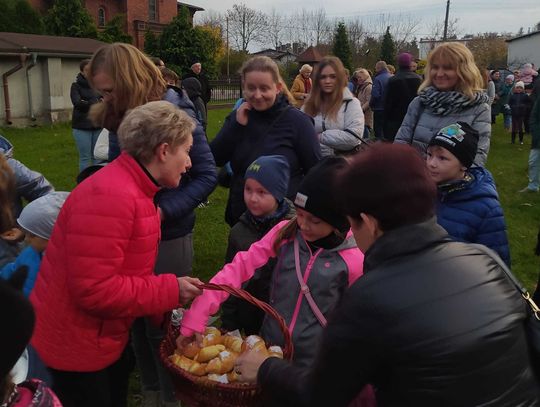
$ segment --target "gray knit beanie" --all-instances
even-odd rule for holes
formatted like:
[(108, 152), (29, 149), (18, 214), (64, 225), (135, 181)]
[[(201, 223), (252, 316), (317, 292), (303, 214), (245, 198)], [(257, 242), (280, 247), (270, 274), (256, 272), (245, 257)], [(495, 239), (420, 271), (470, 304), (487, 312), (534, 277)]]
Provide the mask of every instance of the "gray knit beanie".
[(29, 232), (43, 239), (49, 240), (55, 223), (61, 208), (70, 192), (52, 192), (33, 201), (24, 207), (17, 221), (20, 226)]

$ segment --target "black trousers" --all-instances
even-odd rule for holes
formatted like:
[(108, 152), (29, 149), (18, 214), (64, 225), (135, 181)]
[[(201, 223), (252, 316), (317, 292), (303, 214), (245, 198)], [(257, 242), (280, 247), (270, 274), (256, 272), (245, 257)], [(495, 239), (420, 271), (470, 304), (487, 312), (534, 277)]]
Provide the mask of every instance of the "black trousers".
[(134, 365), (134, 359), (129, 344), (119, 360), (106, 368), (95, 372), (82, 372), (62, 371), (53, 369), (49, 369), (53, 378), (53, 389), (64, 407), (127, 407), (127, 401), (129, 376)]
[(384, 111), (380, 110), (374, 110), (373, 112), (374, 124), (373, 129), (374, 131), (374, 135), (377, 140), (383, 140), (384, 138)]

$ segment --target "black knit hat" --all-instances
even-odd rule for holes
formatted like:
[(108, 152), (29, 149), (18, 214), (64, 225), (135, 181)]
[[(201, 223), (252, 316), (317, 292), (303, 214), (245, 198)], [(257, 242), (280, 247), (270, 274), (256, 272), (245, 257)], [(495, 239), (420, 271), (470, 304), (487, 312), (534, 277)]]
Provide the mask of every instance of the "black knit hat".
[(456, 122), (458, 123), (444, 127), (433, 137), (429, 143), (429, 146), (436, 145), (443, 147), (449, 151), (468, 169), (473, 163), (477, 152), (479, 137), (479, 133), (467, 123), (461, 122)]
[[(0, 280), (0, 324), (3, 328), (2, 336), (0, 334), (0, 347), (2, 350), (0, 353), (0, 378), (4, 378), (12, 369), (23, 352), (30, 340), (33, 330), (35, 319), (34, 312), (31, 303), (24, 296), (22, 292), (17, 290), (8, 281)], [(16, 271), (15, 275), (19, 274)]]
[(346, 166), (346, 160), (342, 157), (327, 157), (311, 168), (300, 184), (298, 190), (294, 203), (298, 207), (303, 209), (326, 222), (342, 232), (348, 231), (350, 226), (345, 215), (341, 213), (340, 207), (336, 201), (334, 189), (336, 182), (335, 178), (337, 173)]

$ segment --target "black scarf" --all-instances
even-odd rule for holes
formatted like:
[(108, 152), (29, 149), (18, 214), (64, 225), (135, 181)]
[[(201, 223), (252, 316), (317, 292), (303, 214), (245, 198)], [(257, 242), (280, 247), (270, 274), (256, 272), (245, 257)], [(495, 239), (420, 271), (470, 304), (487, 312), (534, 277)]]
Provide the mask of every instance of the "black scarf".
[(475, 93), (473, 99), (458, 91), (440, 91), (431, 85), (419, 92), (419, 97), (422, 105), (436, 115), (442, 116), (446, 116), (453, 113), (458, 113), (462, 111), (489, 101), (488, 95), (482, 91)]

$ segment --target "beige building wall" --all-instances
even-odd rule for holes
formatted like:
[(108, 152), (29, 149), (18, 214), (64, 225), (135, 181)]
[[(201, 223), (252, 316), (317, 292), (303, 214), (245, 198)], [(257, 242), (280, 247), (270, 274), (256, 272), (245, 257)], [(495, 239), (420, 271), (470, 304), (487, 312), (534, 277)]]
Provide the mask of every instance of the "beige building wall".
[[(11, 110), (11, 126), (24, 126), (35, 124), (53, 123), (60, 121), (67, 121), (71, 119), (72, 107), (70, 96), (70, 89), (79, 71), (79, 64), (81, 59), (75, 58), (42, 56), (38, 55), (35, 66), (28, 71), (30, 80), (32, 110), (36, 120), (33, 120), (31, 115), (25, 67), (16, 72), (8, 77), (8, 85)], [(14, 67), (20, 62), (17, 56), (5, 56), (0, 54), (0, 76)], [(5, 91), (3, 86), (0, 90), (0, 126), (10, 125), (6, 122), (5, 97)], [(27, 58), (26, 67), (30, 62), (31, 58)]]

